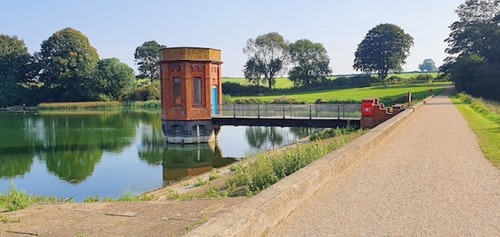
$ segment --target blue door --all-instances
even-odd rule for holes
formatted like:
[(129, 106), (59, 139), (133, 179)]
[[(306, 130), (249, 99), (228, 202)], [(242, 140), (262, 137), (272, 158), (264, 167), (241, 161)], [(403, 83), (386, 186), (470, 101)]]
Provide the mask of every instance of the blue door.
[(218, 114), (218, 96), (217, 89), (216, 87), (212, 87), (212, 114), (214, 115)]

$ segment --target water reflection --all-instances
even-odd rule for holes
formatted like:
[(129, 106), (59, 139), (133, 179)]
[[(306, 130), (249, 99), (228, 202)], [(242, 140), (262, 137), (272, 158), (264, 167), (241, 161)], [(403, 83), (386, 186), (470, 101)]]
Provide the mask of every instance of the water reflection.
[(163, 164), (163, 179), (165, 183), (170, 183), (173, 181), (178, 180), (184, 177), (194, 176), (211, 171), (213, 168), (217, 168), (228, 165), (236, 161), (234, 158), (223, 158), (220, 148), (217, 143), (212, 143), (210, 144), (204, 144), (184, 146), (166, 146), (165, 149)]
[(225, 166), (239, 159), (270, 149), (292, 143), (308, 134), (310, 130), (283, 128), (255, 127), (222, 127), (217, 144), (204, 144), (187, 146), (167, 145), (161, 129), (161, 114), (156, 112), (108, 111), (85, 111), (83, 112), (62, 112), (31, 114), (16, 114), (0, 113), (0, 192), (7, 191), (11, 178), (19, 188), (24, 189), (29, 193), (40, 195), (52, 195), (60, 197), (72, 197), (77, 201), (89, 196), (114, 197), (120, 196), (127, 190), (138, 193), (157, 188), (187, 176), (191, 176), (210, 171), (214, 168)]

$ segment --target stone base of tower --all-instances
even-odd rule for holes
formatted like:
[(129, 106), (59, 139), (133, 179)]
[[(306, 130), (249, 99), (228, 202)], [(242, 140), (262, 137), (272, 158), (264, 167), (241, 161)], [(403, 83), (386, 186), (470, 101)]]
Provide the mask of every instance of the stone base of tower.
[(167, 143), (182, 144), (188, 144), (205, 143), (212, 142), (216, 140), (216, 135), (214, 132), (214, 128), (211, 120), (196, 120), (184, 121), (162, 120), (162, 128), (163, 132), (166, 137)]

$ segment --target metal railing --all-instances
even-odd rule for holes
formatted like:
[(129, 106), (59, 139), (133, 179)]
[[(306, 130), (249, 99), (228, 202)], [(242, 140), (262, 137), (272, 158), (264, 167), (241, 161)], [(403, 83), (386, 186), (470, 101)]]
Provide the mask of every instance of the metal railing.
[(214, 117), (230, 117), (239, 118), (243, 117), (272, 118), (338, 118), (336, 119), (345, 118), (361, 118), (361, 104), (226, 104), (222, 105), (218, 115), (214, 115)]

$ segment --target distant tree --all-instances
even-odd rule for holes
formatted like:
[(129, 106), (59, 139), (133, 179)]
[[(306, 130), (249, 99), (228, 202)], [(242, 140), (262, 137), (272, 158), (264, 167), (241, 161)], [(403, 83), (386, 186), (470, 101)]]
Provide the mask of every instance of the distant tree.
[(306, 39), (301, 39), (289, 45), (289, 53), (293, 64), (295, 65), (289, 73), (289, 79), (293, 82), (296, 87), (310, 86), (322, 82), (331, 72), (329, 65), (330, 59), (327, 54), (327, 51), (321, 43), (314, 43)]
[(435, 64), (434, 60), (430, 59), (425, 59), (420, 65), (419, 63), (419, 68), (422, 72), (426, 71), (429, 72), (433, 72), (438, 71), (438, 69), (435, 65)]
[(0, 107), (9, 106), (19, 104), (23, 101), (21, 97), (22, 95), (21, 91), (22, 89), (21, 83), (25, 82), (28, 78), (28, 73), (31, 55), (29, 53), (24, 41), (19, 39), (15, 36), (10, 36), (2, 34), (0, 36)]
[(140, 73), (139, 77), (144, 78), (149, 78), (152, 80), (161, 78), (160, 77), (158, 60), (159, 62), (159, 49), (167, 47), (160, 44), (153, 40), (151, 41), (147, 41), (142, 44), (136, 48), (134, 55), (135, 61), (137, 65), (139, 65), (138, 69)]
[(133, 89), (135, 78), (134, 71), (127, 64), (120, 62), (120, 60), (116, 58), (110, 58), (106, 59), (99, 60), (97, 67), (96, 76), (98, 80), (101, 84), (101, 99), (120, 100)]
[(248, 59), (249, 60), (245, 63), (244, 70), (244, 77), (250, 82), (255, 85), (259, 86), (261, 82), (262, 78), (262, 76), (261, 72), (263, 71), (263, 67), (264, 65), (262, 61), (256, 58), (252, 57)]
[(247, 42), (243, 52), (247, 54), (249, 58), (245, 65), (244, 72), (245, 76), (251, 81), (257, 84), (255, 81), (261, 78), (268, 83), (268, 86), (271, 90), (275, 82), (275, 80), (279, 73), (283, 71), (287, 62), (287, 51), (288, 45), (284, 38), (279, 33), (273, 32), (261, 35), (254, 39), (250, 38)]
[(97, 99), (98, 89), (99, 84), (94, 76), (95, 71), (99, 58), (97, 50), (91, 46), (87, 37), (79, 31), (72, 28), (66, 28), (55, 33), (42, 43), (41, 48), (41, 52), (35, 55), (41, 70), (40, 71), (39, 79), (50, 98), (46, 99), (52, 101), (80, 101), (93, 100)]
[(365, 72), (377, 72), (379, 79), (383, 80), (386, 78), (389, 71), (402, 71), (401, 65), (404, 64), (406, 59), (409, 55), (409, 51), (413, 43), (413, 38), (402, 29), (394, 24), (380, 24), (370, 30), (359, 45), (355, 53), (355, 58), (353, 68)]

